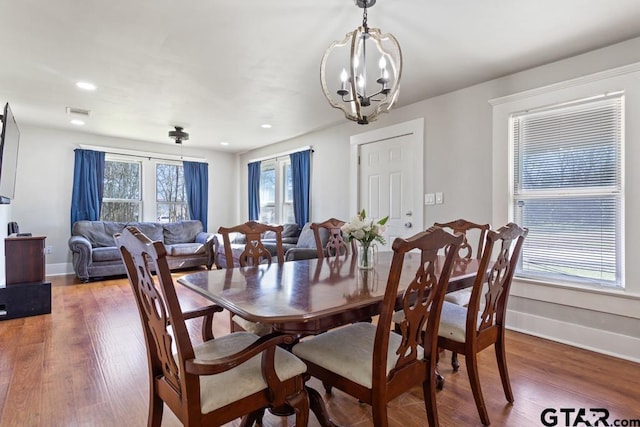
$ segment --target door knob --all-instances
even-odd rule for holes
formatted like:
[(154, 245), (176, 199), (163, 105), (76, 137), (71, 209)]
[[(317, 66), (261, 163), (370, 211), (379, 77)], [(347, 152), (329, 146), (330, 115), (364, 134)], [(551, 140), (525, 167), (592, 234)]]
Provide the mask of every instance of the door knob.
[(411, 222), (407, 222), (403, 225), (407, 228), (411, 228), (412, 227), (412, 223)]
[(410, 217), (411, 215), (412, 217), (412, 211), (407, 211), (405, 215)]

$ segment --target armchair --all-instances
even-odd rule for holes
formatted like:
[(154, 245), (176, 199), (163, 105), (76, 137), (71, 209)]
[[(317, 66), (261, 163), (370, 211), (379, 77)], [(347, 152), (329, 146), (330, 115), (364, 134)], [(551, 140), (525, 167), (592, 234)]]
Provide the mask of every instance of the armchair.
[[(305, 426), (308, 420), (309, 405), (303, 377), (306, 368), (303, 362), (277, 345), (293, 342), (293, 337), (275, 334), (260, 338), (247, 332), (234, 333), (214, 339), (211, 333), (203, 344), (193, 346), (184, 320), (203, 314), (207, 320), (221, 308), (216, 306), (185, 315), (181, 311), (166, 258), (167, 254), (162, 242), (153, 242), (134, 227), (128, 227), (114, 238), (121, 253), (138, 307), (147, 350), (150, 399), (148, 425), (157, 427), (161, 425), (164, 405), (170, 408), (185, 426), (223, 425), (239, 417), (244, 417), (243, 425), (249, 426), (262, 417), (265, 408), (289, 406), (295, 410), (296, 425)], [(151, 265), (157, 274), (152, 276)], [(174, 340), (177, 352), (173, 353)]]

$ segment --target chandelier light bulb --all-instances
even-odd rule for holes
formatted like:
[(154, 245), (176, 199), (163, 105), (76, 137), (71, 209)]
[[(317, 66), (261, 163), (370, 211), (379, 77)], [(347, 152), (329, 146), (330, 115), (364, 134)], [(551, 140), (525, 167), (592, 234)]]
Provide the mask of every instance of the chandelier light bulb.
[(341, 73), (340, 78), (341, 81), (344, 85), (348, 80), (348, 76), (347, 72), (345, 68), (343, 68)]

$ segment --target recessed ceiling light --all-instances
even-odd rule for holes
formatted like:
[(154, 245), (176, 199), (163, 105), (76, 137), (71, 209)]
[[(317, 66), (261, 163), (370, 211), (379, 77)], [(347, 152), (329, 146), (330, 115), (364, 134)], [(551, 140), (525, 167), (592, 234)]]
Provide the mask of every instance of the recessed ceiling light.
[(77, 126), (81, 126), (85, 125), (85, 122), (81, 120), (77, 119), (73, 119), (69, 121), (71, 122), (70, 123)]
[(94, 91), (98, 88), (95, 85), (89, 82), (80, 81), (76, 83), (76, 86), (81, 89), (88, 91)]
[(224, 146), (228, 146), (229, 144), (229, 142), (223, 141), (224, 142), (220, 142), (220, 145)]
[(261, 127), (265, 129), (273, 128), (272, 127), (272, 125), (270, 124), (264, 123), (266, 124), (262, 124)]

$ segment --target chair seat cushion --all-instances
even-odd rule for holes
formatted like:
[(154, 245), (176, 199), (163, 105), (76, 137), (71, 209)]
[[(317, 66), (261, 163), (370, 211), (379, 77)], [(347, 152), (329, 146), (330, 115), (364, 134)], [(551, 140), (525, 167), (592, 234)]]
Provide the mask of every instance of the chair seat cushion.
[[(302, 341), (293, 347), (293, 353), (303, 359), (322, 367), (363, 386), (368, 388), (372, 387), (373, 356), (376, 326), (370, 323), (361, 322), (330, 331)], [(394, 332), (390, 332), (389, 346), (387, 352), (387, 363), (386, 370), (388, 374), (395, 365), (398, 358), (396, 351), (400, 346), (402, 337)], [(424, 355), (423, 347), (418, 347), (418, 358), (422, 359)]]
[(268, 324), (257, 322), (253, 322), (245, 319), (236, 315), (234, 315), (231, 320), (238, 325), (243, 329), (248, 332), (252, 333), (258, 336), (263, 336), (268, 334), (272, 332), (272, 327)]
[[(465, 342), (467, 312), (467, 308), (456, 304), (445, 301), (443, 304), (438, 334), (443, 337), (451, 339), (458, 342)], [(481, 315), (479, 312), (478, 317), (477, 325), (481, 324)]]
[[(204, 376), (200, 377), (201, 403), (201, 413), (207, 413), (267, 388), (261, 369), (261, 355), (257, 355), (246, 362), (228, 371), (216, 375)], [(194, 347), (196, 360), (212, 360), (231, 355), (247, 347), (259, 338), (258, 336), (247, 332), (236, 332), (217, 338)], [(306, 365), (299, 359), (289, 352), (277, 347), (275, 357), (275, 369), (279, 380), (284, 381), (306, 372)]]
[(472, 288), (470, 287), (468, 288), (460, 289), (460, 290), (448, 293), (445, 296), (445, 301), (461, 306), (465, 306), (466, 307), (469, 303)]

